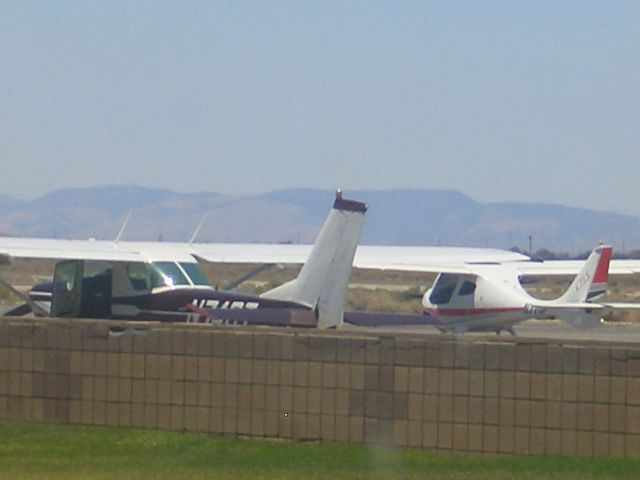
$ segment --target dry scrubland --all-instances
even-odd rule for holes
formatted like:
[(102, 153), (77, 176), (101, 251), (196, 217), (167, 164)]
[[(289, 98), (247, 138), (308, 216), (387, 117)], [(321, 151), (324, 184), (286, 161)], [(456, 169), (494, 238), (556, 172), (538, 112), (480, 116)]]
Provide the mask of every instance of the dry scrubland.
[[(346, 309), (370, 311), (410, 313), (421, 313), (421, 297), (430, 286), (435, 278), (435, 274), (423, 273), (362, 270), (356, 269), (353, 273), (346, 303)], [(0, 262), (0, 277), (25, 292), (35, 283), (46, 281), (51, 278), (55, 262), (43, 260), (14, 260), (9, 263)], [(274, 267), (257, 275), (239, 287), (240, 291), (259, 294), (295, 277), (299, 271), (299, 267), (287, 266), (283, 268)], [(609, 291), (605, 299), (611, 301), (640, 302), (640, 275), (610, 277)], [(213, 285), (223, 288), (231, 282), (257, 267), (253, 266), (235, 265), (205, 264), (203, 269)], [(572, 276), (540, 278), (537, 282), (526, 284), (526, 289), (533, 295), (540, 298), (557, 298), (570, 284)], [(640, 322), (640, 312), (627, 311), (617, 313), (606, 319), (611, 321)], [(6, 289), (0, 286), (0, 302), (9, 303), (17, 301)]]

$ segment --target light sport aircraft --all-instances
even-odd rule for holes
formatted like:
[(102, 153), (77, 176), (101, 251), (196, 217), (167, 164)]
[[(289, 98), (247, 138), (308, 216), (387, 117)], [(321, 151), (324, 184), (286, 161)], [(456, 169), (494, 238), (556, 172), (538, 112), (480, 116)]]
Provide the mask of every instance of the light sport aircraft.
[[(628, 303), (597, 302), (596, 298), (606, 293), (612, 250), (611, 246), (602, 245), (594, 249), (565, 293), (557, 299), (543, 300), (532, 297), (523, 287), (520, 280), (523, 271), (532, 271), (518, 264), (453, 266), (442, 269), (432, 287), (423, 295), (424, 314), (422, 318), (409, 315), (396, 316), (387, 314), (378, 315), (346, 314), (345, 321), (354, 325), (365, 326), (433, 325), (445, 333), (462, 333), (470, 331), (506, 331), (514, 335), (513, 325), (527, 319), (544, 319), (557, 318), (565, 321), (577, 328), (591, 328), (599, 325), (604, 314), (616, 309), (640, 309), (640, 304)], [(563, 272), (563, 268), (554, 270), (550, 268), (546, 271)], [(544, 270), (538, 268), (532, 270), (539, 272)]]
[[(333, 327), (342, 323), (343, 304), (352, 267), (353, 258), (361, 233), (367, 205), (360, 202), (344, 199), (338, 191), (332, 208), (297, 278), (259, 296), (217, 290), (210, 286), (189, 246), (148, 242), (110, 242), (7, 238), (0, 239), (0, 252), (12, 257), (65, 259), (56, 264), (53, 282), (34, 287), (27, 302), (29, 308), (22, 306), (7, 314), (21, 314), (30, 308), (36, 313), (59, 317), (105, 318), (196, 322), (213, 320), (232, 323), (303, 326)], [(207, 314), (204, 318), (199, 315), (206, 307)]]

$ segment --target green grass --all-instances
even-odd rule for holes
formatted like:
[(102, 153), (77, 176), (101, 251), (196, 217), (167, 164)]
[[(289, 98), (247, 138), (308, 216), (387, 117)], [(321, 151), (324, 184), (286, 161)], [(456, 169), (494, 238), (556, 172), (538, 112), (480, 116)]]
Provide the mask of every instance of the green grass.
[(241, 480), (246, 479), (385, 479), (495, 479), (521, 478), (528, 479), (640, 479), (640, 461), (626, 459), (581, 459), (573, 457), (486, 457), (426, 454), (418, 451), (351, 445), (281, 442), (260, 440), (235, 440), (196, 434), (184, 434), (145, 430), (0, 423), (0, 479), (144, 479), (196, 479), (213, 478)]

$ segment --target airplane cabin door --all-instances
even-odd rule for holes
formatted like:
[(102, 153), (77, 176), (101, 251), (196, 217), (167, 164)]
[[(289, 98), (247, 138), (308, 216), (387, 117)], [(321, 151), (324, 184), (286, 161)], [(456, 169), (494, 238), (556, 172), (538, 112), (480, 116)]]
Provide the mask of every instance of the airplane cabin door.
[(52, 294), (51, 317), (77, 317), (80, 311), (82, 300), (82, 288), (83, 262), (79, 260), (70, 260), (60, 262), (56, 265), (55, 270)]

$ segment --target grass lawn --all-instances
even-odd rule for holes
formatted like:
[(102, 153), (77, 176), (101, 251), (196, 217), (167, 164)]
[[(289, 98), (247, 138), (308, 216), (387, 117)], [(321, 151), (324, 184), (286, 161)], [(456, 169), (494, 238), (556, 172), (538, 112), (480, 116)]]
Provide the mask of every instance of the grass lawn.
[(201, 479), (208, 478), (241, 480), (246, 479), (382, 479), (386, 478), (413, 479), (500, 479), (515, 478), (538, 479), (640, 479), (640, 461), (624, 459), (581, 459), (569, 457), (502, 457), (494, 458), (428, 454), (410, 450), (393, 450), (376, 447), (229, 439), (196, 434), (185, 434), (145, 430), (4, 423), (0, 423), (0, 479)]

